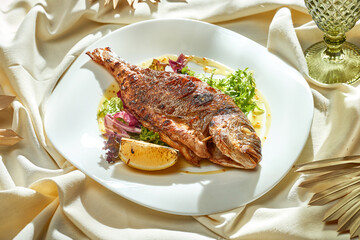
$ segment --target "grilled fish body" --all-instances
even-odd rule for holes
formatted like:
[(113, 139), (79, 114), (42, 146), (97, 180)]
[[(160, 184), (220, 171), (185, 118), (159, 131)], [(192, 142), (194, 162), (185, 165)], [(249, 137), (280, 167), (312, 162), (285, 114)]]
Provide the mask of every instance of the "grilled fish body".
[(121, 97), (124, 105), (138, 120), (143, 126), (153, 131), (159, 132), (161, 139), (170, 146), (179, 150), (190, 163), (199, 166), (201, 159), (208, 159), (213, 162), (224, 166), (249, 169), (255, 168), (261, 159), (261, 142), (248, 119), (236, 105), (231, 98), (198, 79), (194, 77), (175, 73), (153, 70), (148, 68), (144, 69), (128, 63), (116, 55), (108, 48), (99, 48), (87, 53), (95, 62), (105, 67), (115, 78), (119, 85)]

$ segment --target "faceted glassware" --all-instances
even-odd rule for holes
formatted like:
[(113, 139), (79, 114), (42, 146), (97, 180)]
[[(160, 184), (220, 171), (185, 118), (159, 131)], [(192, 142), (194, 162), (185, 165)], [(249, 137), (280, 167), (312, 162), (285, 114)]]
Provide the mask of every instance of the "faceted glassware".
[(305, 4), (308, 9), (310, 14), (317, 25), (324, 33), (324, 41), (314, 44), (305, 51), (305, 56), (311, 77), (320, 82), (329, 84), (334, 83), (353, 83), (360, 80), (360, 49), (356, 46), (346, 41), (345, 33), (351, 29), (360, 18), (360, 0), (305, 0)]

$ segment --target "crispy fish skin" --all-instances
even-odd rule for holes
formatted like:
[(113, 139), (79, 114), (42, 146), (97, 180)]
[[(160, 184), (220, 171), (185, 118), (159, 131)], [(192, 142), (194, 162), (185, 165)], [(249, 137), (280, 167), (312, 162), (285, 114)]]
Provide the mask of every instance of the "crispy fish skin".
[(211, 87), (197, 78), (181, 74), (153, 70), (148, 68), (144, 69), (128, 63), (116, 55), (108, 48), (99, 48), (87, 53), (95, 62), (105, 67), (115, 78), (119, 85), (121, 97), (124, 105), (138, 120), (143, 126), (160, 134), (161, 139), (169, 145), (179, 150), (190, 163), (199, 166), (201, 159), (208, 159), (213, 162), (225, 166), (249, 169), (254, 168), (261, 159), (261, 142), (248, 119), (236, 105), (230, 97)]

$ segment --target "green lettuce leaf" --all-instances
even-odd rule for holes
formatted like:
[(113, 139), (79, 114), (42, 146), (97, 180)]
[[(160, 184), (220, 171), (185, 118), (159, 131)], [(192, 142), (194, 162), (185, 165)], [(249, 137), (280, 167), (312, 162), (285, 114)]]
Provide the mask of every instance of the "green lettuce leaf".
[(106, 99), (102, 104), (98, 112), (98, 117), (105, 117), (106, 114), (110, 114), (112, 115), (123, 110), (123, 105), (121, 99), (117, 97), (112, 97), (110, 100)]

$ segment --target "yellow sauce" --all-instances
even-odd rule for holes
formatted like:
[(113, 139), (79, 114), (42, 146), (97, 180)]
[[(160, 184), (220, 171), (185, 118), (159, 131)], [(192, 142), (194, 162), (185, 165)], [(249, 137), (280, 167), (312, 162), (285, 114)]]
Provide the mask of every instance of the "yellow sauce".
[(192, 55), (188, 57), (189, 61), (202, 66), (203, 67), (203, 71), (207, 73), (213, 73), (216, 75), (221, 75), (225, 76), (232, 73), (233, 71), (234, 70), (222, 64), (210, 59), (204, 57), (200, 57)]
[[(271, 114), (269, 105), (260, 91), (256, 88), (255, 95), (255, 100), (257, 104), (263, 111), (255, 110), (247, 116), (261, 140), (263, 144), (267, 137), (271, 123)], [(221, 75), (225, 76), (233, 72), (234, 70), (222, 64), (210, 59), (191, 55), (192, 56), (188, 56), (188, 61), (201, 66), (203, 71), (207, 73), (213, 73), (216, 75)], [(216, 174), (225, 172), (231, 168), (223, 167), (217, 170), (203, 171), (192, 171), (186, 170), (194, 167), (181, 156), (178, 160), (176, 164), (168, 169), (161, 170), (161, 173), (165, 173), (180, 172), (186, 174)], [(99, 109), (105, 99), (110, 99), (117, 96), (117, 92), (119, 91), (119, 86), (115, 80), (106, 90), (99, 104)], [(169, 59), (176, 61), (177, 57), (176, 55), (168, 55), (163, 55), (156, 58), (158, 60), (162, 63), (168, 64)], [(153, 59), (149, 59), (137, 65), (144, 68), (150, 67)], [(99, 127), (101, 132), (105, 132), (103, 118), (98, 118)], [(213, 165), (210, 161), (202, 161), (200, 166)]]
[(247, 115), (248, 118), (252, 124), (257, 134), (260, 138), (262, 143), (263, 144), (267, 137), (270, 128), (271, 122), (271, 118), (270, 107), (268, 103), (262, 94), (257, 88), (255, 91), (255, 97), (257, 105), (264, 111), (255, 110)]
[[(102, 105), (104, 101), (112, 98), (113, 97), (117, 97), (117, 92), (120, 90), (117, 82), (114, 80), (110, 85), (105, 91), (103, 96), (100, 101), (98, 107), (97, 112), (99, 112)], [(104, 118), (98, 118), (98, 125), (101, 133), (105, 133)]]

